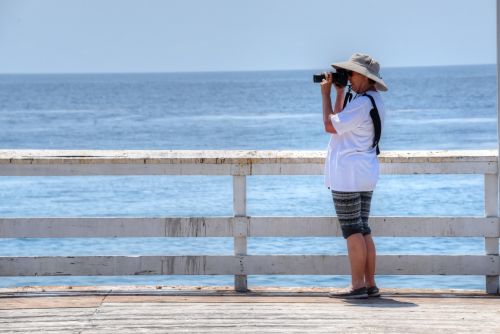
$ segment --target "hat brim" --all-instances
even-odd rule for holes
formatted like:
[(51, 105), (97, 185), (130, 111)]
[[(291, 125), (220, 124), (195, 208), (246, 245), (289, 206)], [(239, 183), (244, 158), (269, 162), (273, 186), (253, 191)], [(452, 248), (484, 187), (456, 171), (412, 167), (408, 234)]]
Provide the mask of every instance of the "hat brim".
[(336, 69), (343, 69), (353, 71), (363, 75), (375, 81), (375, 88), (379, 91), (388, 91), (388, 88), (383, 79), (375, 75), (370, 72), (364, 67), (356, 64), (352, 62), (341, 62), (337, 63), (334, 63), (330, 65)]

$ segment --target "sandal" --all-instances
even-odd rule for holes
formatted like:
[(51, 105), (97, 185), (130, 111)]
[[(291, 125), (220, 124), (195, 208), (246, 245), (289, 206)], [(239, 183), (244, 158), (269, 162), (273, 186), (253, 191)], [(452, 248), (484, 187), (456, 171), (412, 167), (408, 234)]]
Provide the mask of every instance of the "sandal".
[(338, 292), (331, 292), (329, 293), (329, 297), (337, 298), (352, 299), (364, 299), (368, 298), (367, 288), (366, 287), (362, 287), (357, 289), (352, 289), (352, 288), (346, 291)]
[(378, 288), (377, 286), (367, 287), (367, 295), (370, 297), (380, 297), (380, 293)]

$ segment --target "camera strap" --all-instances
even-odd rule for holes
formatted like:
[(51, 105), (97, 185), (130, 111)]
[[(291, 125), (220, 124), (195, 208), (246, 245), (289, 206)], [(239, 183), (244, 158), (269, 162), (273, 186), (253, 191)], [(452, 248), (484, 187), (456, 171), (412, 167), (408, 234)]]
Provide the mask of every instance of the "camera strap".
[(353, 96), (353, 94), (351, 92), (351, 85), (348, 85), (348, 90), (344, 98), (343, 109), (346, 107), (347, 103), (348, 103), (352, 100)]
[(375, 135), (372, 147), (376, 147), (376, 154), (378, 155), (380, 154), (379, 145), (378, 146), (381, 136), (381, 121), (380, 117), (374, 98), (370, 95), (366, 93), (362, 95), (365, 96), (369, 98), (371, 102), (373, 107), (370, 111), (370, 115), (372, 119), (374, 126), (375, 131)]

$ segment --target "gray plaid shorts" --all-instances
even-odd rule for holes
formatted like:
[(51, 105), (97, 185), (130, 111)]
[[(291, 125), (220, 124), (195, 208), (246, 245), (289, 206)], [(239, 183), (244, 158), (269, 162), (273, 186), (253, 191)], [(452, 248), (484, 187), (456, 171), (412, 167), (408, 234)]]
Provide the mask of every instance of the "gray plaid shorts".
[(361, 192), (341, 192), (332, 190), (332, 194), (335, 210), (343, 233), (343, 237), (347, 239), (351, 235), (357, 233), (362, 233), (363, 235), (367, 235), (371, 233), (371, 229), (368, 225), (368, 221), (373, 191)]

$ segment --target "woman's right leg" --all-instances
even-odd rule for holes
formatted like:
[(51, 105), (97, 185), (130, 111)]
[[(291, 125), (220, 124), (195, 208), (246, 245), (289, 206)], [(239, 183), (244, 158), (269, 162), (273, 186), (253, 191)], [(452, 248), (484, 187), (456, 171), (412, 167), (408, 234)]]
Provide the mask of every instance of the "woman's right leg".
[(351, 235), (347, 239), (347, 245), (348, 255), (350, 263), (352, 285), (353, 289), (358, 289), (362, 287), (366, 287), (365, 276), (366, 278), (367, 250), (364, 237), (361, 233), (356, 233)]

